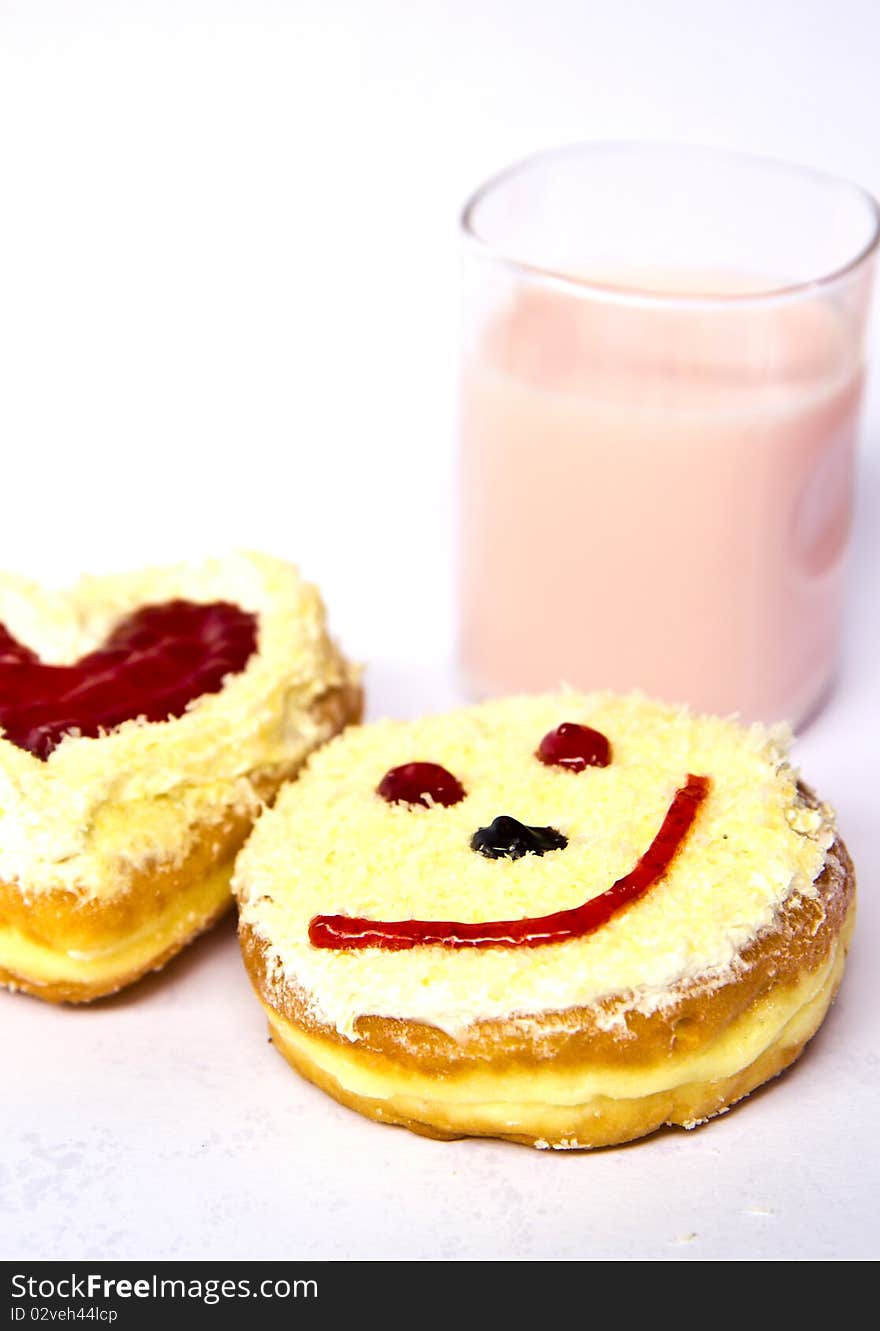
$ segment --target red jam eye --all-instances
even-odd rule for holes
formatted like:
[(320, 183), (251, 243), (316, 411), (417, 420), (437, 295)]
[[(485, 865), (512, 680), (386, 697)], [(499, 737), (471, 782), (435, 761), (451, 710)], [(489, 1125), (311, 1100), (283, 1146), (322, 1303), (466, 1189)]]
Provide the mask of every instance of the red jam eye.
[(389, 803), (397, 802), (428, 807), (433, 803), (448, 807), (457, 804), (465, 797), (466, 792), (456, 777), (441, 765), (427, 762), (413, 762), (390, 769), (385, 775), (377, 788), (377, 793)]
[(547, 766), (559, 766), (574, 772), (580, 772), (589, 766), (606, 767), (611, 763), (611, 746), (606, 736), (591, 728), (576, 723), (566, 722), (544, 736), (535, 755)]

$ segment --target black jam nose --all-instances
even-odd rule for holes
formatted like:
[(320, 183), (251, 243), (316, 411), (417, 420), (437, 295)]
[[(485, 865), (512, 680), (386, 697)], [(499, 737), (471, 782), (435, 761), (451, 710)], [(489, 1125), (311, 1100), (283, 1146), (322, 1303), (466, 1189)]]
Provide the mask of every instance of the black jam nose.
[(490, 858), (505, 858), (517, 859), (527, 854), (543, 855), (549, 851), (564, 848), (568, 843), (566, 836), (553, 827), (538, 827), (528, 826), (509, 816), (499, 816), (488, 826), (479, 828), (472, 837), (470, 844), (472, 849)]

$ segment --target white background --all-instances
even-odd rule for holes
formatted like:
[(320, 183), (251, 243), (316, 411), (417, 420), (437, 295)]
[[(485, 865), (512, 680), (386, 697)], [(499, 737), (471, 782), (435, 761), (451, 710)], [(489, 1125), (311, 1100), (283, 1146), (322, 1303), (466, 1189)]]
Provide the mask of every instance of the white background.
[[(0, 0), (0, 437), (4, 469), (0, 564), (55, 578), (250, 544), (293, 557), (323, 588), (345, 646), (371, 663), (372, 710), (406, 714), (446, 701), (452, 637), (457, 216), (464, 195), (496, 168), (539, 147), (586, 138), (668, 138), (761, 152), (831, 170), (880, 192), (880, 8), (870, 0), (739, 0), (738, 4), (465, 0), (203, 0), (69, 4)], [(878, 479), (873, 460), (879, 420), (876, 377), (869, 403), (847, 648), (836, 698), (804, 737), (799, 753), (809, 777), (835, 802), (861, 872), (863, 918), (843, 997), (807, 1057), (791, 1075), (711, 1127), (593, 1156), (548, 1157), (492, 1143), (434, 1144), (362, 1121), (298, 1081), (268, 1046), (228, 928), (199, 944), (164, 975), (92, 1011), (54, 1011), (24, 999), (5, 999), (0, 1016), (6, 1071), (0, 1118), (3, 1257), (477, 1257), (832, 1258), (876, 1256), (876, 881)]]

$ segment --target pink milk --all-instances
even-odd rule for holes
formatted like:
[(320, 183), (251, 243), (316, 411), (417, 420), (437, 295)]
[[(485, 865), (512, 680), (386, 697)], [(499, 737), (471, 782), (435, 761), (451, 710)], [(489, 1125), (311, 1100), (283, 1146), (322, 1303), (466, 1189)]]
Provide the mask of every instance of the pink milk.
[[(852, 492), (855, 435), (862, 385), (860, 330), (828, 300), (741, 299), (753, 285), (738, 277), (693, 276), (693, 289), (719, 297), (711, 301), (617, 299), (598, 288), (581, 298), (542, 282), (520, 281), (472, 338), (463, 368), (461, 658), (467, 681), (475, 694), (554, 688), (561, 680), (581, 688), (642, 689), (651, 695), (749, 719), (800, 721), (815, 708), (831, 681), (838, 648)], [(637, 286), (664, 289), (664, 279)]]

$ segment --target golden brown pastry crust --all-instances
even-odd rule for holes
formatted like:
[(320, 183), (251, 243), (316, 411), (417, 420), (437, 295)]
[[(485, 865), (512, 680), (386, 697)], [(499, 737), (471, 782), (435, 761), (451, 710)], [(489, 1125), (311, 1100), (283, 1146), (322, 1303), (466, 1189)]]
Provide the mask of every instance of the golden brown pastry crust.
[[(216, 819), (193, 828), (190, 849), (182, 860), (160, 860), (136, 866), (120, 862), (116, 866), (112, 893), (97, 896), (88, 890), (49, 888), (25, 892), (19, 884), (0, 880), (0, 930), (11, 930), (24, 941), (34, 943), (63, 959), (72, 952), (98, 955), (124, 949), (126, 941), (159, 926), (171, 906), (184, 907), (210, 875), (226, 867), (230, 872), (236, 855), (254, 825), (254, 810), (218, 809)], [(193, 939), (221, 918), (233, 904), (230, 892), (221, 889), (219, 899), (196, 911), (182, 910), (170, 941), (163, 937), (163, 944), (134, 967), (120, 970), (93, 980), (67, 979), (42, 983), (32, 975), (0, 965), (0, 984), (54, 1002), (86, 1002), (118, 991), (149, 971), (159, 969)], [(361, 687), (351, 681), (342, 687), (328, 690), (315, 701), (312, 710), (313, 719), (334, 734), (361, 717), (363, 701)], [(270, 805), (284, 781), (295, 775), (300, 764), (252, 776), (251, 782), (256, 799)]]
[[(795, 896), (784, 902), (773, 925), (742, 950), (724, 982), (682, 982), (654, 1012), (639, 1011), (631, 995), (620, 994), (593, 1006), (476, 1022), (455, 1037), (424, 1023), (383, 1016), (363, 1016), (356, 1021), (354, 1042), (314, 1018), (305, 996), (271, 968), (269, 946), (248, 926), (241, 927), (242, 954), (254, 988), (266, 1008), (275, 1042), (295, 1068), (338, 1100), (371, 1117), (440, 1138), (485, 1134), (533, 1144), (596, 1147), (638, 1138), (664, 1124), (691, 1125), (719, 1113), (793, 1063), (819, 1025), (837, 989), (854, 918), (855, 874), (847, 849), (838, 838), (829, 851), (813, 897)], [(311, 1054), (324, 1049), (335, 1068), (334, 1050), (404, 1088), (407, 1075), (432, 1077), (447, 1088), (477, 1071), (497, 1079), (499, 1103), (505, 1101), (505, 1079), (513, 1073), (571, 1069), (574, 1073), (626, 1068), (630, 1073), (683, 1063), (756, 1014), (766, 999), (790, 990), (834, 961), (812, 1005), (806, 1030), (799, 1026), (796, 1039), (783, 1033), (755, 1059), (731, 1074), (633, 1098), (594, 1096), (585, 1104), (534, 1110), (535, 1122), (528, 1132), (508, 1131), (462, 1103), (450, 1115), (442, 1105), (403, 1095), (383, 1098), (354, 1093)], [(303, 1046), (288, 1038), (297, 1032), (308, 1037)]]

